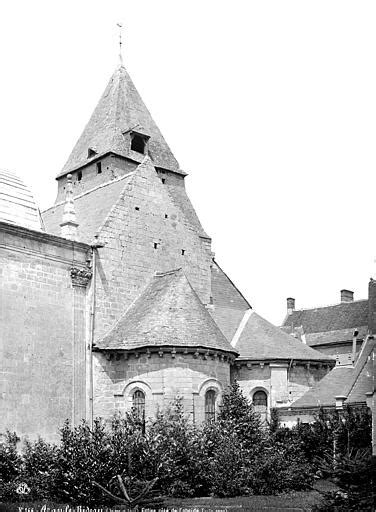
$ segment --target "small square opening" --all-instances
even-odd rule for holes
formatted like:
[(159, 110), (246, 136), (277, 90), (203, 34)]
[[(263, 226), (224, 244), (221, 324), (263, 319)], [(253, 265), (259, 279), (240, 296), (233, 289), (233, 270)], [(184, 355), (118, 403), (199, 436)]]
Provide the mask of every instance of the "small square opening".
[(146, 141), (145, 140), (142, 136), (137, 134), (133, 134), (132, 136), (131, 145), (131, 150), (135, 151), (142, 154), (145, 154)]

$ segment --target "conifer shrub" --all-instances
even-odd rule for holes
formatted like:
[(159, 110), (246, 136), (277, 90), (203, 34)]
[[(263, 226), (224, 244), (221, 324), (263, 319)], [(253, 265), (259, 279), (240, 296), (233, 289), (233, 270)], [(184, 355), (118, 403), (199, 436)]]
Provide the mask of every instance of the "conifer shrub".
[(0, 445), (0, 500), (14, 499), (16, 495), (16, 490), (18, 479), (21, 472), (21, 468), (22, 460), (17, 451), (17, 444), (19, 440), (18, 436), (13, 432), (8, 431), (4, 434), (2, 442)]

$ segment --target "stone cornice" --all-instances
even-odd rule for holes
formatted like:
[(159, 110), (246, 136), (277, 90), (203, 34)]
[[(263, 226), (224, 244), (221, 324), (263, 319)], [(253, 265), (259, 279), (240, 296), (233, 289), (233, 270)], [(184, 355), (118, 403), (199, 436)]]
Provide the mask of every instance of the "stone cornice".
[(90, 247), (90, 245), (82, 242), (74, 241), (52, 234), (42, 231), (31, 230), (31, 229), (16, 225), (10, 224), (0, 221), (0, 231), (1, 231), (17, 236), (48, 244), (54, 244), (52, 245), (68, 248), (68, 249), (73, 247), (78, 250), (87, 251)]
[(132, 356), (138, 358), (144, 353), (149, 359), (152, 355), (160, 357), (170, 356), (173, 360), (178, 355), (189, 355), (196, 359), (226, 361), (233, 365), (235, 358), (235, 354), (215, 349), (209, 349), (202, 347), (161, 346), (143, 347), (128, 350), (122, 349), (103, 349), (94, 345), (92, 351), (104, 353), (108, 360), (116, 360), (127, 359)]

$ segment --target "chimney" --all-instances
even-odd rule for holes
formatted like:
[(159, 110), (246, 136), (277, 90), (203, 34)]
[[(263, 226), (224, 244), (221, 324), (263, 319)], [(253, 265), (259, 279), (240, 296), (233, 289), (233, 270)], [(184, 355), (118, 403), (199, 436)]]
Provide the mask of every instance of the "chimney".
[(288, 315), (291, 315), (295, 309), (295, 299), (293, 298), (288, 298), (286, 299), (287, 303), (287, 311)]
[(369, 334), (376, 334), (376, 280), (371, 278), (369, 282), (368, 293), (368, 330)]
[(354, 298), (354, 292), (346, 289), (342, 289), (340, 292), (341, 298), (341, 303), (348, 302), (353, 302)]
[(61, 231), (61, 236), (72, 240), (76, 240), (78, 224), (75, 211), (73, 198), (72, 175), (68, 174), (67, 178), (66, 193), (62, 222), (60, 223)]

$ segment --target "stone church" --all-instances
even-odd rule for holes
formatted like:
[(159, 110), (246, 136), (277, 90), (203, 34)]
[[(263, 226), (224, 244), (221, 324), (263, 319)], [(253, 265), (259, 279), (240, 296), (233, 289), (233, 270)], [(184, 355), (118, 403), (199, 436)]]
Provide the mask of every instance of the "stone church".
[(236, 378), (247, 396), (266, 418), (270, 407), (287, 407), (317, 384), (337, 363), (330, 353), (322, 353), (259, 316), (213, 257), (210, 236), (205, 232), (185, 190), (187, 173), (183, 171), (142, 100), (125, 68), (121, 65), (113, 74), (88, 123), (57, 178), (58, 191), (55, 203), (44, 212), (40, 212), (27, 186), (10, 170), (0, 172), (0, 432), (10, 429), (31, 437), (39, 434), (48, 439), (55, 439), (59, 428), (67, 417), (75, 424), (85, 418), (90, 423), (95, 416), (108, 417), (134, 408), (139, 415), (152, 416), (178, 396), (182, 398), (186, 412), (195, 423), (216, 416), (224, 389)]

